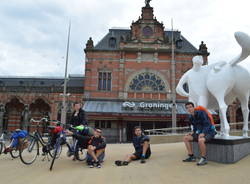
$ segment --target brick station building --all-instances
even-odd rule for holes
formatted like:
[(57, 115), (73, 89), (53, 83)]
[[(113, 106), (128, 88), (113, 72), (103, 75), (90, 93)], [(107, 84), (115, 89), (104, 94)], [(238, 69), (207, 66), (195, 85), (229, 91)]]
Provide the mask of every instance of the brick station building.
[[(14, 130), (18, 128), (28, 128), (31, 132), (35, 129), (35, 125), (29, 122), (30, 118), (39, 119), (46, 116), (53, 120), (60, 120), (62, 104), (62, 96), (63, 90), (64, 78), (42, 77), (0, 77), (0, 133), (2, 129), (10, 131)], [(67, 92), (71, 94), (69, 96), (67, 99), (67, 119), (69, 119), (72, 112), (72, 107), (74, 102), (82, 102), (83, 95), (83, 91), (84, 77), (81, 75), (70, 75), (68, 83)], [(45, 131), (45, 127), (41, 127), (41, 131)]]
[[(86, 58), (85, 69), (84, 108), (88, 115), (88, 118), (91, 126), (104, 128), (104, 132), (110, 140), (118, 141), (122, 142), (131, 140), (133, 127), (139, 125), (145, 129), (172, 127), (171, 112), (172, 105), (171, 90), (172, 89), (171, 76), (171, 59), (171, 41), (172, 31), (166, 31), (163, 24), (158, 21), (154, 15), (153, 8), (148, 3), (142, 10), (141, 15), (138, 20), (132, 23), (130, 29), (109, 29), (109, 32), (95, 46), (91, 38), (87, 42), (85, 50)], [(174, 40), (176, 76), (176, 85), (183, 74), (192, 67), (192, 57), (198, 54), (204, 56), (204, 60), (207, 61), (208, 52), (205, 44), (202, 42), (198, 50), (182, 35), (181, 31), (173, 31)], [(186, 125), (186, 115), (184, 107), (185, 99), (177, 95), (177, 126), (182, 126)]]

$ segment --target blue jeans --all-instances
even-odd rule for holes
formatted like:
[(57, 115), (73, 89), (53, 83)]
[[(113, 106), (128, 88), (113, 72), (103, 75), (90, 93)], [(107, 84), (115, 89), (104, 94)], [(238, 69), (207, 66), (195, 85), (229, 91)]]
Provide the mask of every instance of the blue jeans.
[[(94, 159), (92, 157), (88, 152), (86, 158), (87, 163), (92, 161)], [(105, 155), (104, 151), (101, 155), (98, 156), (100, 157), (96, 158), (101, 162), (103, 162)]]

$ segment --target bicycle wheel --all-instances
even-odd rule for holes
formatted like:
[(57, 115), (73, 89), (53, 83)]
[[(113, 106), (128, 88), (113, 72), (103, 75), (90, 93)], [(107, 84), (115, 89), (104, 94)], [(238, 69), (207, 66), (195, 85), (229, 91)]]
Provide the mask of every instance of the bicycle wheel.
[(75, 158), (80, 161), (82, 161), (86, 160), (86, 157), (87, 153), (85, 149), (79, 148), (77, 152), (75, 154)]
[(39, 151), (39, 145), (35, 137), (34, 137), (30, 135), (29, 136), (22, 140), (22, 142), (19, 150), (20, 154), (20, 158), (23, 163), (27, 165), (29, 165), (33, 163), (36, 159), (38, 155)]
[(50, 167), (50, 171), (52, 171), (53, 166), (56, 158), (57, 159), (58, 159), (62, 150), (62, 146), (60, 145), (60, 141), (57, 141), (56, 145), (54, 147), (52, 154), (53, 156), (52, 161)]
[(13, 159), (18, 158), (20, 154), (19, 149), (16, 148), (14, 149), (11, 151), (10, 150), (10, 154)]

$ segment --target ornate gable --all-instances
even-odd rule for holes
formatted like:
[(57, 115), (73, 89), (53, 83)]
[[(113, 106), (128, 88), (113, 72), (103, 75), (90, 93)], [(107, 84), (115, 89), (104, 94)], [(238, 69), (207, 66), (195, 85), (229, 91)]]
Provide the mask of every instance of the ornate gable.
[(163, 42), (164, 40), (164, 28), (163, 24), (157, 21), (156, 17), (154, 17), (153, 11), (153, 7), (150, 6), (148, 1), (146, 1), (146, 6), (142, 8), (142, 13), (141, 15), (137, 21), (132, 23), (131, 28), (132, 35), (131, 36), (131, 40), (137, 42), (151, 43), (154, 42), (158, 41)]

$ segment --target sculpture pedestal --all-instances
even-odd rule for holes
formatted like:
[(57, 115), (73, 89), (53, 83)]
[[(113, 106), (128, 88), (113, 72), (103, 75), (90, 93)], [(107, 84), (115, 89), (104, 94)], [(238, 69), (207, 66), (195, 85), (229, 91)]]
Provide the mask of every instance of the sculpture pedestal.
[[(250, 137), (246, 138), (238, 136), (230, 136), (226, 138), (224, 137), (216, 137), (207, 143), (206, 142), (207, 154), (207, 158), (209, 161), (213, 161), (221, 163), (234, 163), (240, 160), (246, 156), (250, 154)], [(193, 142), (193, 148), (194, 154), (196, 157), (200, 157), (199, 147), (197, 142)]]

